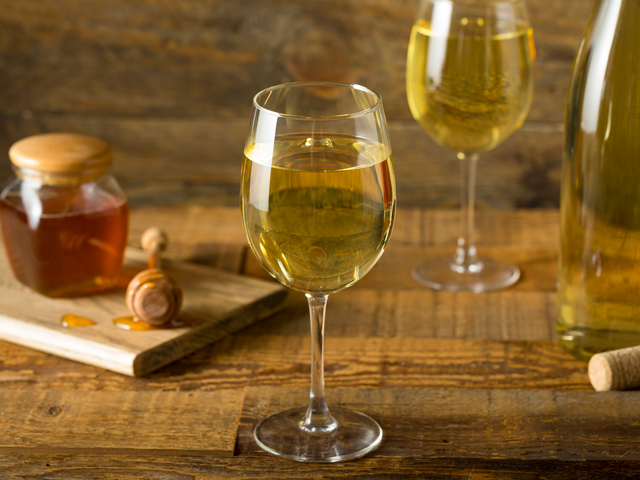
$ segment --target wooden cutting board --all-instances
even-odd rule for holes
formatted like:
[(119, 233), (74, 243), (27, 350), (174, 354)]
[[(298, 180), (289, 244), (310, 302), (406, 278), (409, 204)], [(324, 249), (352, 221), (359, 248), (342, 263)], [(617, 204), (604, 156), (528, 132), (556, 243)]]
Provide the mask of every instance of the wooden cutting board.
[[(188, 327), (142, 331), (123, 330), (112, 322), (116, 318), (130, 315), (125, 302), (126, 284), (136, 273), (147, 268), (147, 254), (140, 250), (127, 249), (123, 268), (122, 287), (107, 293), (92, 296), (64, 299), (52, 299), (36, 293), (19, 283), (13, 276), (3, 247), (0, 241), (0, 339), (5, 340), (70, 359), (132, 376), (142, 376), (268, 316), (281, 309), (288, 290), (278, 283), (243, 276), (208, 267), (182, 262), (163, 260), (163, 268), (171, 273), (183, 288), (184, 300), (180, 316), (191, 320), (192, 325)], [(96, 325), (69, 328), (62, 326), (61, 319), (66, 314), (75, 314), (92, 320)]]

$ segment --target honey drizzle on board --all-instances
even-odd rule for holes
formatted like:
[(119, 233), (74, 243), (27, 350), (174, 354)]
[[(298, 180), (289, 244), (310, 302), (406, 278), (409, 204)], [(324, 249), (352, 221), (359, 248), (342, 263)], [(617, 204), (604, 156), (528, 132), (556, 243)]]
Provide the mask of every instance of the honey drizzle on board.
[(60, 321), (63, 327), (67, 328), (80, 327), (95, 325), (95, 322), (85, 317), (73, 314), (66, 314), (62, 316)]
[(139, 331), (160, 330), (190, 327), (200, 324), (202, 320), (195, 316), (179, 315), (178, 317), (161, 325), (153, 325), (138, 319), (133, 316), (116, 317), (113, 321), (116, 327), (130, 331)]
[[(198, 317), (182, 316), (161, 325), (152, 325), (148, 323), (131, 316), (116, 317), (113, 322), (117, 327), (126, 330), (138, 331), (159, 330), (188, 327), (202, 323)], [(97, 323), (85, 317), (73, 314), (66, 314), (62, 316), (60, 323), (63, 327), (68, 328), (91, 326)]]

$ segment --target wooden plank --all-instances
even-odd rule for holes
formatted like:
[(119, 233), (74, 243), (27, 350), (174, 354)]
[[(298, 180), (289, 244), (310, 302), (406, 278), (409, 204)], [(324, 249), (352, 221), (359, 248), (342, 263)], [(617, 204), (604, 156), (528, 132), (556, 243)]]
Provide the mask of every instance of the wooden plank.
[[(557, 340), (556, 327), (556, 294), (552, 293), (511, 291), (493, 292), (480, 295), (468, 292), (437, 292), (429, 289), (381, 290), (367, 289), (358, 284), (329, 298), (325, 329), (327, 337), (427, 338), (445, 338), (520, 341)], [(307, 300), (301, 293), (291, 292), (284, 309), (270, 318), (247, 329), (244, 333), (254, 335), (294, 335), (305, 337), (309, 334), (309, 316)]]
[[(6, 179), (9, 173), (9, 163), (5, 153), (13, 142), (31, 134), (54, 131), (73, 131), (101, 136), (113, 146), (115, 153), (112, 171), (123, 187), (133, 206), (212, 205), (238, 206), (242, 153), (249, 120), (248, 116), (233, 120), (222, 120), (214, 118), (132, 118), (119, 116), (30, 114), (30, 118), (16, 117), (0, 117), (0, 155), (6, 159), (0, 162), (0, 177)], [(524, 208), (557, 207), (559, 203), (559, 185), (563, 137), (561, 124), (547, 125), (528, 123), (502, 145), (481, 157), (478, 168), (477, 185), (478, 208)], [(399, 205), (403, 207), (458, 207), (460, 194), (460, 175), (458, 162), (452, 153), (434, 144), (414, 121), (390, 122), (389, 127), (395, 166)]]
[(12, 452), (5, 452), (0, 459), (0, 468), (10, 474), (36, 479), (53, 479), (94, 480), (102, 477), (123, 480), (137, 480), (144, 478), (170, 480), (213, 479), (220, 480), (237, 479), (308, 480), (347, 478), (362, 480), (404, 479), (439, 480), (445, 478), (449, 480), (489, 479), (502, 480), (590, 480), (597, 479), (620, 480), (637, 478), (638, 462), (511, 460), (494, 460), (455, 458), (367, 458), (339, 464), (307, 464), (287, 461), (274, 457), (237, 457), (164, 455), (148, 456), (138, 451), (135, 455), (106, 453), (94, 455), (53, 453), (24, 455)]
[[(585, 363), (571, 356), (555, 341), (495, 341), (468, 339), (336, 337), (329, 334), (326, 339), (325, 356), (326, 383), (331, 388), (343, 388), (462, 389), (591, 390)], [(299, 336), (273, 335), (251, 335), (251, 329), (218, 342), (143, 378), (127, 377), (16, 346), (0, 342), (0, 385), (7, 389), (109, 391), (153, 391), (164, 390), (201, 391), (242, 388), (246, 386), (264, 385), (308, 387), (310, 379), (310, 354), (308, 329)], [(309, 322), (301, 318), (300, 325), (307, 326)], [(292, 330), (299, 328), (292, 323)]]
[[(326, 0), (311, 2), (296, 0), (225, 0), (207, 3), (190, 0), (181, 3), (147, 0), (137, 2), (134, 9), (127, 0), (43, 2), (36, 0), (25, 0), (6, 4), (0, 13), (0, 60), (6, 72), (0, 84), (0, 112), (17, 113), (25, 109), (36, 112), (118, 113), (122, 114), (248, 116), (252, 96), (262, 88), (287, 81), (314, 80), (337, 80), (362, 83), (380, 92), (386, 100), (386, 111), (391, 119), (411, 119), (405, 96), (405, 62), (410, 30), (416, 14), (416, 2), (407, 0)], [(538, 0), (529, 4), (538, 52), (536, 67), (536, 93), (530, 116), (531, 120), (563, 122), (564, 104), (571, 67), (592, 3), (573, 0), (558, 5), (552, 0)]]
[[(525, 247), (542, 247), (559, 248), (559, 217), (557, 209), (537, 209), (533, 210), (478, 210), (475, 216), (475, 230), (476, 244), (480, 246), (486, 245), (493, 246), (499, 245)], [(391, 239), (392, 244), (432, 246), (455, 246), (461, 231), (461, 214), (459, 210), (437, 209), (419, 209), (399, 208)]]
[[(477, 172), (476, 203), (479, 208), (544, 208), (557, 207), (559, 203), (559, 184), (563, 141), (564, 137), (562, 123), (548, 124), (528, 123), (497, 148), (480, 156)], [(434, 144), (415, 122), (392, 122), (389, 126), (398, 190), (399, 205), (403, 207), (458, 207), (460, 198), (460, 174), (459, 163), (452, 152)]]
[(160, 208), (132, 209), (130, 218), (129, 245), (140, 249), (140, 238), (146, 229), (153, 226), (161, 227), (167, 234), (169, 241), (166, 249), (163, 253), (163, 258), (192, 262), (240, 274), (248, 247), (237, 208), (207, 208), (192, 206), (178, 210), (174, 208)]
[[(181, 208), (169, 207), (140, 207), (132, 210), (130, 236), (132, 245), (138, 246), (141, 234), (149, 226), (160, 225), (169, 235), (169, 244), (166, 254), (171, 258), (189, 261), (190, 249), (209, 244), (212, 248), (228, 248), (232, 246), (248, 246), (243, 230), (240, 213), (237, 207), (216, 207), (190, 206)], [(538, 209), (534, 210), (481, 210), (476, 213), (476, 239), (478, 245), (537, 247), (557, 248), (559, 244), (559, 215), (556, 209)], [(425, 209), (399, 207), (390, 245), (454, 246), (460, 231), (460, 211), (447, 209)]]
[[(487, 389), (506, 388), (517, 389), (592, 390), (587, 375), (586, 364), (573, 358), (556, 342), (502, 342), (482, 340), (387, 338), (341, 338), (327, 337), (325, 345), (325, 379), (330, 388), (340, 387), (421, 389), (425, 388), (470, 389)], [(224, 342), (226, 346), (210, 358), (187, 358), (190, 370), (207, 371), (207, 379), (188, 374), (193, 386), (215, 385), (219, 388), (236, 388), (249, 385), (309, 386), (310, 354), (308, 337), (262, 336), (237, 336)], [(182, 370), (177, 367), (169, 366), (164, 375), (177, 374)], [(150, 380), (162, 380), (159, 374), (150, 376)]]
[[(356, 284), (364, 288), (370, 289), (387, 290), (391, 284), (394, 289), (420, 289), (428, 292), (428, 287), (423, 286), (412, 277), (411, 270), (421, 260), (443, 256), (452, 258), (455, 250), (454, 244), (448, 247), (427, 247), (396, 245), (392, 238), (385, 252), (375, 266)], [(507, 260), (517, 265), (521, 271), (521, 279), (508, 291), (520, 291), (555, 292), (557, 281), (557, 247), (540, 247), (484, 246), (478, 248), (478, 254)], [(243, 272), (248, 275), (265, 279), (270, 277), (264, 268), (252, 254), (248, 254)]]
[[(431, 390), (394, 390), (328, 389), (327, 404), (360, 410), (378, 420), (384, 433), (382, 445), (370, 455), (374, 457), (469, 458), (494, 459), (625, 460), (640, 461), (640, 396), (635, 392), (573, 392), (493, 390), (489, 391), (465, 390), (447, 391)], [(301, 389), (285, 389), (277, 387), (252, 387), (246, 389), (236, 446), (236, 455), (266, 455), (253, 440), (253, 429), (259, 420), (272, 413), (308, 404), (308, 392)]]
[(144, 450), (169, 452), (173, 451), (229, 455), (233, 453), (238, 417), (242, 400), (242, 391), (230, 391), (189, 393), (179, 392), (112, 392), (3, 390), (0, 393), (0, 449), (20, 449), (34, 453), (40, 450), (84, 451), (114, 449), (128, 452)]
[[(98, 295), (74, 298), (47, 298), (26, 288), (13, 277), (3, 249), (0, 245), (0, 338), (9, 341), (128, 375), (144, 375), (270, 315), (281, 308), (288, 291), (274, 281), (268, 282), (188, 263), (165, 261), (162, 265), (182, 287), (184, 295), (180, 316), (196, 320), (192, 325), (182, 328), (160, 329), (144, 332), (128, 331), (115, 327), (113, 319), (131, 315), (125, 300), (125, 289), (131, 278), (137, 273), (147, 268), (147, 254), (139, 250), (127, 249), (124, 262), (121, 288)], [(64, 328), (60, 321), (67, 313), (87, 318), (94, 322), (92, 326), (77, 328)]]
[[(555, 292), (557, 278), (558, 214), (555, 210), (534, 211), (483, 211), (478, 213), (477, 232), (479, 253), (512, 261), (522, 269), (522, 279), (510, 290), (527, 291)], [(447, 210), (402, 209), (398, 210), (396, 225), (387, 250), (376, 265), (356, 286), (364, 288), (383, 289), (392, 284), (395, 289), (418, 289), (429, 292), (411, 277), (411, 269), (420, 260), (439, 255), (453, 255), (457, 235), (459, 231), (459, 212)], [(140, 217), (135, 217), (139, 230), (148, 225), (159, 223), (168, 228), (174, 245), (209, 244), (215, 242), (245, 245), (240, 215), (237, 209), (191, 207), (183, 210), (161, 209), (141, 209)], [(250, 252), (246, 255), (243, 272), (249, 275), (265, 279), (270, 277)]]
[(0, 458), (0, 468), (8, 474), (36, 479), (94, 480), (98, 478), (116, 478), (120, 480), (137, 480), (144, 478), (171, 480), (214, 479), (219, 480), (240, 479), (303, 480), (347, 478), (362, 480), (397, 480), (406, 479), (439, 480), (445, 478), (449, 480), (491, 479), (500, 480), (590, 480), (599, 479), (618, 480), (633, 479), (637, 477), (638, 462), (624, 461), (609, 462), (605, 461), (496, 460), (456, 458), (365, 458), (355, 461), (338, 464), (307, 464), (287, 461), (274, 457), (223, 457), (212, 455), (199, 456), (193, 455), (146, 455), (141, 451), (131, 454), (68, 454), (53, 452), (45, 454), (23, 454), (5, 451)]
[[(509, 260), (517, 264), (523, 272), (522, 278), (511, 290), (555, 292), (557, 275), (558, 215), (556, 210), (528, 211), (485, 211), (478, 214), (478, 242), (480, 254), (491, 255)], [(390, 278), (395, 289), (421, 289), (428, 292), (411, 275), (411, 269), (420, 260), (439, 255), (453, 255), (457, 235), (459, 231), (459, 212), (444, 210), (399, 209), (396, 224), (387, 250), (378, 263), (356, 286), (364, 288), (387, 288)], [(205, 245), (219, 242), (246, 245), (238, 209), (191, 207), (186, 209), (175, 211), (171, 209), (142, 209), (139, 217), (133, 216), (140, 230), (145, 226), (159, 223), (167, 228), (172, 238), (173, 245)], [(270, 277), (252, 254), (247, 252), (243, 272), (249, 275), (265, 279)], [(175, 254), (183, 247), (176, 247)]]

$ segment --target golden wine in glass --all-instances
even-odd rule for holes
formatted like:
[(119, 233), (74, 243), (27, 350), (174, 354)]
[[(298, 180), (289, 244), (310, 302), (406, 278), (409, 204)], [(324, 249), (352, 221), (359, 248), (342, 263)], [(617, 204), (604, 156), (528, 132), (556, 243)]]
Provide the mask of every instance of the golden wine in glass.
[(256, 94), (242, 169), (241, 197), (242, 217), (247, 239), (255, 255), (268, 272), (283, 284), (306, 295), (310, 308), (312, 346), (310, 403), (308, 407), (297, 408), (269, 416), (257, 425), (254, 433), (257, 443), (266, 451), (292, 460), (314, 462), (334, 462), (357, 458), (373, 450), (381, 441), (382, 431), (377, 422), (364, 414), (342, 408), (327, 409), (324, 392), (323, 356), (324, 316), (328, 295), (353, 285), (372, 268), (382, 254), (389, 239), (395, 217), (396, 193), (390, 144), (380, 95), (358, 85), (327, 83), (293, 83), (270, 88)]
[(535, 54), (532, 35), (523, 0), (423, 0), (411, 34), (407, 64), (407, 96), (413, 116), (436, 143), (457, 153), (462, 173), (462, 233), (454, 256), (423, 261), (414, 267), (413, 274), (417, 280), (432, 288), (451, 291), (466, 290), (478, 292), (500, 289), (516, 283), (521, 273), (517, 267), (505, 261), (478, 256), (474, 242), (474, 211), (476, 166), (479, 153), (491, 150), (500, 144), (522, 125), (530, 106), (533, 88), (533, 65)]

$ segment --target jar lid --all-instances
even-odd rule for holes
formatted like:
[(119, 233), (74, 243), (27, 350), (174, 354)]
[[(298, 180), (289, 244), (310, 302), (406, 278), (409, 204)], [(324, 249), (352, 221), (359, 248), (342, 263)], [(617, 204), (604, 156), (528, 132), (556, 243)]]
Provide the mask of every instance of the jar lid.
[(11, 146), (9, 153), (10, 161), (17, 167), (42, 172), (79, 174), (86, 173), (104, 174), (111, 162), (112, 154), (110, 146), (104, 141), (96, 137), (81, 134), (69, 133), (48, 133), (30, 136), (18, 141)]

